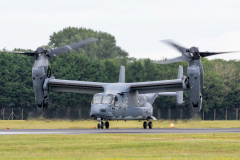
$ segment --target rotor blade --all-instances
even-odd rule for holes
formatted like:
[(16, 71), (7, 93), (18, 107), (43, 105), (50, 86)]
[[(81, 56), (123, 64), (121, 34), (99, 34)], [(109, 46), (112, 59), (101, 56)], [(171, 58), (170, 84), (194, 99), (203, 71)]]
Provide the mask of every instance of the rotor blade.
[(31, 56), (33, 56), (37, 53), (32, 52), (28, 52), (16, 51), (10, 51), (4, 50), (0, 50), (0, 53), (10, 53), (21, 54)]
[(178, 62), (187, 61), (189, 60), (189, 58), (183, 55), (183, 56), (178, 57), (164, 61), (156, 62), (158, 61), (156, 61), (152, 63), (161, 64), (166, 64)]
[(34, 65), (34, 67), (43, 67), (48, 66), (48, 60), (45, 54), (44, 54), (40, 56), (39, 56), (35, 62)]
[(201, 57), (205, 57), (219, 54), (229, 53), (233, 53), (240, 52), (240, 51), (232, 51), (228, 52), (199, 52), (199, 54)]
[(79, 48), (91, 43), (98, 41), (99, 40), (94, 38), (90, 38), (79, 42), (68, 45), (63, 46), (58, 48), (48, 49), (47, 51), (47, 55), (51, 58), (61, 54), (69, 51), (75, 49)]
[(167, 40), (163, 40), (163, 42), (168, 44), (169, 45), (173, 47), (179, 51), (183, 54), (185, 54), (187, 49), (181, 46), (177, 45), (178, 44), (171, 42), (173, 41)]

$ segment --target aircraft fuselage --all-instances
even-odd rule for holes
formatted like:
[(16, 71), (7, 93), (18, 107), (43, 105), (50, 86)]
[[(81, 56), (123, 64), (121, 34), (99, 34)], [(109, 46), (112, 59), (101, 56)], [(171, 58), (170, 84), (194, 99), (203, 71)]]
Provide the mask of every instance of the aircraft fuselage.
[(154, 94), (139, 94), (136, 92), (132, 93), (116, 94), (101, 93), (95, 94), (92, 102), (90, 116), (93, 117), (98, 118), (106, 120), (143, 120), (150, 119), (153, 114), (153, 109), (152, 104), (148, 102), (149, 97), (154, 98), (155, 100), (156, 95)]

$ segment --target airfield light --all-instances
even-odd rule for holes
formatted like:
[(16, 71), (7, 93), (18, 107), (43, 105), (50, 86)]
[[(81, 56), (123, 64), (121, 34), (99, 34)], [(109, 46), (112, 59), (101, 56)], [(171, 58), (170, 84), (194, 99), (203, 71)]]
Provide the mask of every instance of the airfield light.
[(174, 124), (172, 122), (170, 125), (170, 128), (174, 128)]
[(5, 129), (10, 129), (7, 127), (5, 127)]

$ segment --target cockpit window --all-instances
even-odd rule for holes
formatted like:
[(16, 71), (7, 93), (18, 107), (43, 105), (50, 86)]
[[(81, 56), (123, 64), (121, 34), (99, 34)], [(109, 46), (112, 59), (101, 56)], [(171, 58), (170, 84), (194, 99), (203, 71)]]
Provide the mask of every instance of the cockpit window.
[(102, 103), (109, 104), (110, 104), (112, 100), (112, 96), (103, 96)]
[(102, 99), (102, 96), (96, 95), (94, 97), (93, 104), (97, 103), (101, 103)]

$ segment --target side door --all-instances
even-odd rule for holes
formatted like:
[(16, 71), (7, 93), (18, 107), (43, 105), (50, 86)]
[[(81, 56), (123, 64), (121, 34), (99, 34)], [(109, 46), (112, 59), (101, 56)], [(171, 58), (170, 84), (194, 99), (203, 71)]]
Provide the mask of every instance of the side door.
[(125, 95), (122, 102), (123, 110), (123, 116), (125, 117), (127, 115), (128, 107), (128, 97), (126, 96)]
[(119, 118), (124, 116), (123, 111), (122, 103), (120, 103), (120, 101), (122, 98), (121, 97), (116, 95), (113, 99), (112, 104), (111, 102), (112, 113), (114, 117)]

